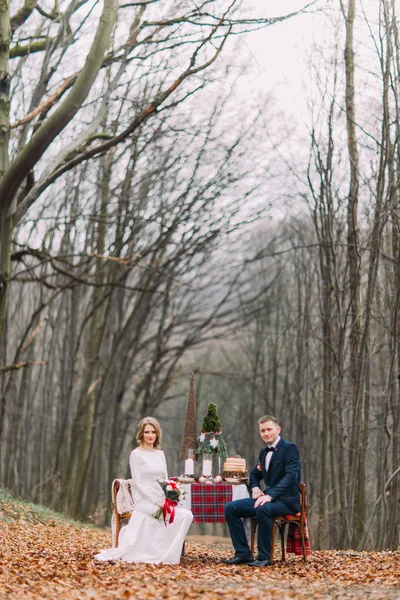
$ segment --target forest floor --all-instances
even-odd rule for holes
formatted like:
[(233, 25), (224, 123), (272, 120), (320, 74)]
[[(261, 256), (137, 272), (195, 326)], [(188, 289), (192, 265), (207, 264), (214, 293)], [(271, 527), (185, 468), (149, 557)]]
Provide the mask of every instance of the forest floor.
[(400, 552), (376, 552), (326, 551), (314, 552), (305, 564), (299, 557), (290, 557), (286, 563), (276, 562), (272, 567), (256, 568), (245, 566), (227, 566), (219, 563), (220, 558), (231, 555), (231, 546), (227, 538), (189, 536), (186, 545), (186, 553), (179, 565), (172, 566), (97, 562), (92, 558), (96, 552), (110, 545), (110, 531), (82, 525), (41, 507), (13, 500), (8, 494), (0, 493), (0, 599), (86, 600), (91, 599), (183, 599), (228, 600), (237, 599), (252, 600), (261, 596), (266, 599), (293, 600), (335, 599), (400, 600)]

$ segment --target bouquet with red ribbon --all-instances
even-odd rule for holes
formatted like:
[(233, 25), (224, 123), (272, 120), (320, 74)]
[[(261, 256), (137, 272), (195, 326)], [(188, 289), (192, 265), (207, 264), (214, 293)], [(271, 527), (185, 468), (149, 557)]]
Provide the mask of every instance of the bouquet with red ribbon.
[(160, 519), (162, 516), (166, 527), (168, 522), (171, 524), (173, 523), (175, 516), (175, 509), (180, 499), (183, 495), (183, 491), (180, 486), (178, 482), (171, 480), (167, 480), (163, 481), (157, 481), (163, 490), (165, 497), (164, 501), (163, 506), (158, 509), (152, 516), (155, 518)]

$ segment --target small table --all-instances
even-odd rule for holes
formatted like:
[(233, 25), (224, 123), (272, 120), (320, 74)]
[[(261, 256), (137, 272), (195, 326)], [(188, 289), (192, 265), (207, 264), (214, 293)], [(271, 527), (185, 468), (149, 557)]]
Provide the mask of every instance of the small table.
[(181, 484), (181, 488), (187, 493), (178, 505), (191, 510), (194, 516), (194, 523), (225, 523), (224, 508), (228, 502), (249, 497), (248, 489), (245, 484), (234, 484), (222, 483), (218, 484), (196, 483), (191, 484)]

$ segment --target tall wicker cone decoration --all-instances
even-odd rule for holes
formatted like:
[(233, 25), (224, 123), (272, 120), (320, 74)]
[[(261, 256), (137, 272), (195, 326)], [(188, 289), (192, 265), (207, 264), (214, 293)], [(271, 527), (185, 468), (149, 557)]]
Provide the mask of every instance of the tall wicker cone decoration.
[(182, 440), (180, 458), (184, 461), (187, 457), (187, 451), (192, 448), (194, 453), (197, 446), (196, 423), (196, 402), (195, 389), (194, 372), (192, 372), (187, 406), (184, 430)]

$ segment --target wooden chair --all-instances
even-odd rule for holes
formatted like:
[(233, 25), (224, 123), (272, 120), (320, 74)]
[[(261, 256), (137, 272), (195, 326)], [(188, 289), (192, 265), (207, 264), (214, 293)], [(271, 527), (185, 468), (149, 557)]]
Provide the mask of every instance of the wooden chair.
[[(270, 559), (272, 563), (274, 558), (275, 544), (276, 529), (278, 529), (281, 537), (282, 561), (286, 561), (285, 548), (285, 541), (284, 537), (285, 529), (288, 524), (292, 523), (299, 528), (303, 559), (306, 562), (307, 556), (305, 542), (305, 521), (307, 514), (308, 508), (307, 504), (306, 487), (305, 483), (301, 482), (299, 487), (300, 493), (300, 512), (295, 515), (289, 517), (282, 516), (278, 516), (274, 518), (271, 543), (271, 552)], [(257, 520), (254, 516), (251, 521), (251, 550), (254, 555), (255, 548), (255, 538), (257, 526)]]
[(131, 512), (124, 513), (119, 515), (117, 508), (116, 503), (117, 494), (120, 486), (119, 480), (114, 480), (112, 488), (112, 508), (113, 514), (115, 518), (115, 547), (118, 547), (118, 543), (119, 535), (121, 528), (123, 520), (129, 520), (132, 514)]

